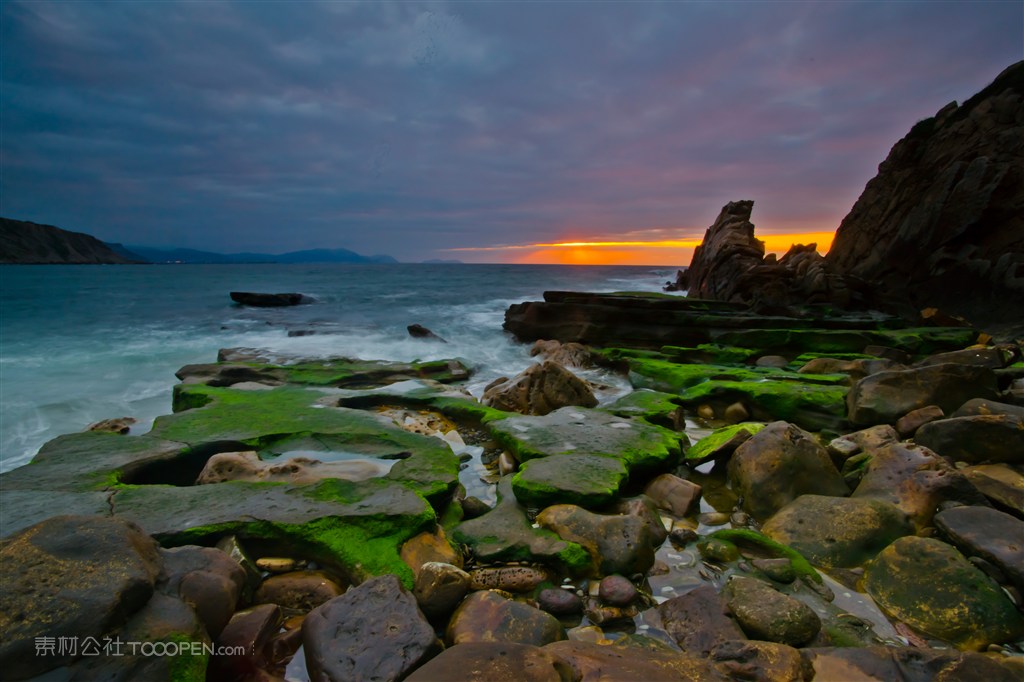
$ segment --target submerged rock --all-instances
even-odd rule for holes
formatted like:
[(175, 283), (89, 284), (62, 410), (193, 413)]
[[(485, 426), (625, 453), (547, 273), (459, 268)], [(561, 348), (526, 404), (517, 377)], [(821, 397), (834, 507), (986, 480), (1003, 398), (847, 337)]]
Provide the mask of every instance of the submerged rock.
[(419, 609), (413, 595), (404, 588), (395, 576), (385, 575), (367, 581), (310, 612), (302, 624), (302, 637), (306, 663), (312, 679), (342, 682), (358, 679), (388, 681), (399, 681), (441, 651), (443, 647)]
[(934, 539), (909, 536), (897, 540), (884, 550), (867, 567), (864, 584), (867, 591), (878, 604), (890, 614), (927, 634), (949, 641), (962, 649), (982, 649), (990, 644), (1012, 641), (1024, 635), (1024, 619), (1007, 596), (995, 583), (948, 544)]
[(315, 300), (300, 293), (265, 293), (233, 291), (230, 294), (231, 300), (239, 304), (255, 307), (282, 307), (293, 306), (312, 302)]

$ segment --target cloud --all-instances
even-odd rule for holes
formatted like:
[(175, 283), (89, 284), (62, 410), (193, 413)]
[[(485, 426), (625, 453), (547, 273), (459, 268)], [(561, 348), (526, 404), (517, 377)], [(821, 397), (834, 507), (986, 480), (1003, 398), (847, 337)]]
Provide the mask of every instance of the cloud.
[[(454, 248), (587, 240), (682, 239), (700, 235), (729, 199), (753, 198), (759, 234), (833, 230), (894, 142), (917, 120), (976, 92), (1021, 54), (1024, 9), (1017, 3), (405, 3), (171, 3), (5, 2), (2, 12), (0, 182), (4, 215), (52, 223), (115, 241), (229, 250), (282, 250), (335, 246), (411, 259), (436, 257)], [(499, 252), (476, 251), (482, 261)]]

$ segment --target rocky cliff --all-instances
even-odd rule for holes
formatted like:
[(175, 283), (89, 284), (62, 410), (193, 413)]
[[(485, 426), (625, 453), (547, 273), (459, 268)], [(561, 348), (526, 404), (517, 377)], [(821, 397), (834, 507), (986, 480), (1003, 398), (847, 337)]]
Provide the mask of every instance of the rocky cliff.
[(53, 226), (4, 218), (0, 218), (0, 264), (123, 264), (143, 262), (141, 258), (133, 259), (116, 252), (99, 240), (87, 234), (67, 231)]
[(831, 271), (869, 281), (875, 288), (906, 299), (917, 308), (936, 306), (980, 324), (1012, 324), (1024, 319), (1024, 62), (1018, 62), (1001, 73), (994, 82), (958, 107), (955, 102), (944, 107), (933, 117), (919, 122), (893, 148), (842, 223), (825, 262)]

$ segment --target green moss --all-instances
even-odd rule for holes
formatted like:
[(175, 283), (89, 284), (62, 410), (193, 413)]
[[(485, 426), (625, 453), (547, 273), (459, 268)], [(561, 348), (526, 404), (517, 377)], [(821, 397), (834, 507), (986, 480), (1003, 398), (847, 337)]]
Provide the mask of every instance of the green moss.
[(430, 511), (415, 519), (405, 519), (405, 523), (399, 524), (392, 519), (376, 516), (319, 518), (299, 524), (264, 521), (240, 521), (191, 528), (173, 535), (159, 538), (163, 544), (173, 546), (185, 544), (209, 544), (219, 537), (232, 534), (244, 539), (250, 538), (272, 542), (291, 548), (299, 555), (336, 567), (358, 582), (370, 577), (389, 573), (397, 575), (409, 590), (413, 587), (414, 576), (411, 570), (400, 558), (399, 551), (402, 543), (422, 531), (431, 528), (435, 521), (434, 513)]
[(695, 405), (713, 400), (728, 403), (739, 401), (753, 408), (754, 418), (789, 421), (809, 430), (840, 427), (845, 423), (847, 387), (807, 384), (791, 381), (764, 381), (754, 382), (713, 380), (699, 384), (683, 392), (681, 398), (685, 405)]
[(727, 563), (735, 561), (740, 558), (740, 553), (737, 547), (730, 541), (717, 537), (708, 537), (697, 542), (696, 546), (698, 550), (704, 558), (721, 563)]
[(715, 538), (731, 542), (742, 549), (746, 546), (753, 546), (759, 550), (767, 552), (773, 557), (789, 559), (797, 575), (806, 577), (817, 583), (823, 583), (822, 577), (800, 553), (787, 546), (777, 542), (758, 532), (746, 529), (722, 529), (709, 535), (708, 538)]
[(869, 360), (879, 359), (875, 356), (860, 353), (835, 353), (807, 352), (798, 356), (793, 360), (793, 364), (798, 364), (801, 366), (814, 359), (822, 358), (826, 358), (849, 361), (864, 359)]
[(593, 455), (564, 455), (556, 457), (547, 457), (526, 461), (512, 479), (512, 488), (516, 497), (521, 504), (539, 509), (556, 504), (572, 504), (588, 508), (598, 507), (614, 500), (628, 476), (625, 466), (618, 459)]
[(671, 357), (676, 362), (692, 362), (716, 364), (743, 364), (761, 354), (758, 350), (746, 348), (716, 344), (700, 344), (694, 347), (667, 346), (661, 347), (661, 352)]
[(651, 350), (634, 349), (613, 347), (614, 348), (596, 349), (593, 352), (597, 357), (611, 363), (615, 363), (635, 359), (658, 360), (668, 361), (671, 357), (662, 352)]
[(700, 440), (686, 451), (685, 458), (687, 462), (696, 463), (701, 463), (711, 458), (717, 450), (734, 438), (738, 433), (745, 432), (752, 436), (764, 428), (765, 424), (757, 422), (745, 422), (717, 429), (712, 433)]
[(843, 385), (848, 382), (848, 376), (841, 374), (803, 374), (772, 368), (751, 367), (747, 368), (700, 364), (682, 364), (658, 360), (642, 359), (631, 359), (629, 363), (629, 376), (631, 384), (635, 387), (673, 393), (682, 393), (688, 389), (709, 381), (757, 382), (769, 379), (773, 380), (795, 382), (806, 384)]
[(443, 414), (453, 419), (467, 419), (482, 424), (486, 424), (504, 419), (514, 414), (483, 405), (475, 400), (445, 396), (436, 396), (428, 400), (425, 404)]
[(168, 636), (164, 641), (177, 644), (180, 649), (178, 654), (170, 658), (169, 668), (170, 680), (174, 682), (204, 682), (206, 678), (206, 672), (209, 659), (209, 654), (206, 648), (209, 643), (205, 642), (197, 642), (203, 646), (195, 648), (201, 652), (194, 655), (192, 647), (194, 640), (184, 634)]
[(650, 390), (637, 390), (625, 395), (604, 409), (613, 414), (623, 417), (639, 417), (652, 424), (673, 430), (678, 420), (676, 416), (680, 409), (680, 405), (677, 401), (677, 396)]

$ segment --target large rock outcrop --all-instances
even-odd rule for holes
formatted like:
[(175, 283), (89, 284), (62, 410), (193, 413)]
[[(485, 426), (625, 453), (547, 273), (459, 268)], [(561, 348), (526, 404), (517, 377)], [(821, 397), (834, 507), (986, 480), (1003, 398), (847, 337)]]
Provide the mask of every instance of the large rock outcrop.
[(849, 286), (844, 279), (828, 271), (823, 257), (817, 253), (816, 244), (795, 245), (779, 260), (772, 254), (766, 256), (764, 243), (754, 237), (754, 226), (750, 221), (754, 201), (732, 201), (724, 207), (712, 226), (706, 231), (702, 244), (696, 249), (688, 273), (689, 297), (747, 304), (761, 309), (812, 303), (829, 303), (847, 306), (853, 301)]
[(932, 305), (966, 317), (978, 325), (1024, 320), (1024, 61), (1006, 68), (990, 85), (958, 107), (953, 101), (933, 116), (918, 123), (892, 149), (839, 228), (825, 264), (835, 272), (869, 281), (879, 289), (902, 295), (919, 308)]

